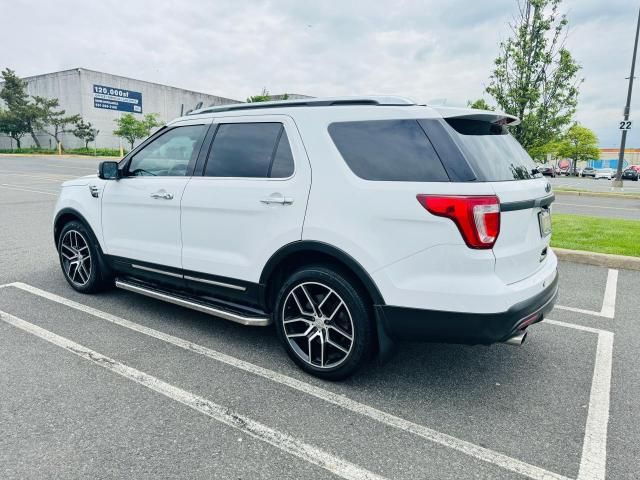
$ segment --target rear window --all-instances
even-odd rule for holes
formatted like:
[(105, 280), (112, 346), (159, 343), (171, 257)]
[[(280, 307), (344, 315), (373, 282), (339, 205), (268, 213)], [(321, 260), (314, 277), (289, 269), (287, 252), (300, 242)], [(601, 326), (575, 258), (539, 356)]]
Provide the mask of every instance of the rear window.
[(379, 121), (361, 121), (332, 123), (328, 130), (332, 139), (349, 168), (358, 176), (366, 180), (380, 181), (443, 182), (450, 181), (439, 158), (424, 131), (416, 120), (381, 120)]
[(504, 126), (484, 121), (459, 118), (445, 118), (446, 123), (451, 127), (451, 133), (455, 141), (479, 179), (485, 181), (502, 181), (530, 179), (540, 175), (534, 173), (536, 165), (526, 151)]

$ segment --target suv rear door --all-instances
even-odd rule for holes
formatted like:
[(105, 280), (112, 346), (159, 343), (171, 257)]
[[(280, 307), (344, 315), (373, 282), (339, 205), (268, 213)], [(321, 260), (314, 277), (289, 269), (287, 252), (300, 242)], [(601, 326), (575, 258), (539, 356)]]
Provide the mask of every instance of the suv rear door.
[(311, 171), (301, 139), (292, 118), (284, 115), (221, 117), (213, 122), (215, 131), (204, 165), (200, 166), (186, 187), (181, 203), (182, 247), (182, 263), (189, 286), (196, 290), (234, 298), (245, 297), (258, 281), (263, 267), (267, 261), (279, 248), (293, 241), (300, 240), (311, 181)]
[(496, 260), (495, 269), (497, 275), (507, 284), (517, 282), (533, 274), (542, 267), (546, 259), (550, 238), (550, 213), (549, 206), (553, 200), (550, 183), (534, 171), (535, 165), (527, 153), (512, 135), (508, 133), (504, 124), (512, 121), (511, 117), (507, 117), (487, 112), (445, 118), (450, 134), (476, 175), (478, 181), (488, 182), (500, 200), (500, 232), (493, 249)]

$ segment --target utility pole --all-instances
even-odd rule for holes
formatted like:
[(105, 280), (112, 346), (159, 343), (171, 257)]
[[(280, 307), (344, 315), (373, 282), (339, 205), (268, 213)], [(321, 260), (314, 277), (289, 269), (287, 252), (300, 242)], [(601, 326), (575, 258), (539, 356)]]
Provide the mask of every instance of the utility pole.
[(624, 121), (621, 125), (622, 132), (621, 143), (617, 168), (616, 176), (612, 187), (623, 187), (622, 174), (622, 170), (624, 159), (624, 153), (627, 133), (630, 126), (628, 122), (630, 113), (630, 108), (635, 70), (635, 66), (638, 43), (638, 39), (640, 31), (640, 10), (639, 8), (633, 55), (629, 80), (627, 99), (624, 111)]

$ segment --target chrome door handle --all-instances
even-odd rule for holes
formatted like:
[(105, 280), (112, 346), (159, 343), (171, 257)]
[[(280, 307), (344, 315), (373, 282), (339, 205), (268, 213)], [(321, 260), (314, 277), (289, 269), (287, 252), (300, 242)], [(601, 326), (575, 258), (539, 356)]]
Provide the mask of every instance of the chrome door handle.
[(260, 202), (268, 205), (272, 204), (285, 205), (290, 205), (294, 202), (293, 198), (289, 197), (285, 197), (279, 194), (272, 194), (271, 196), (261, 199)]
[(150, 195), (151, 198), (158, 199), (164, 199), (169, 200), (173, 199), (173, 194), (161, 191), (157, 192), (155, 192), (151, 194)]

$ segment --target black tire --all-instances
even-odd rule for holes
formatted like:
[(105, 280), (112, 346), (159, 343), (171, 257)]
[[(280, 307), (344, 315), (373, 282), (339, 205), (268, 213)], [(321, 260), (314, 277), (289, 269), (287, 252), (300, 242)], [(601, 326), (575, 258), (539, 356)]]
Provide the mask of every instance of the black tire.
[[(279, 337), (291, 359), (303, 370), (315, 376), (328, 380), (340, 380), (352, 375), (369, 360), (374, 349), (375, 339), (374, 325), (370, 314), (371, 306), (367, 295), (354, 285), (348, 274), (336, 268), (320, 265), (302, 267), (290, 275), (284, 282), (276, 298), (274, 309), (274, 319)], [(295, 328), (306, 331), (310, 328), (315, 328), (309, 335), (291, 340), (287, 335), (296, 335)], [(309, 296), (315, 303), (314, 312), (321, 303), (320, 313), (314, 316), (303, 314), (301, 310), (311, 311)], [(306, 341), (313, 351), (305, 357), (305, 347), (299, 345)], [(296, 308), (300, 313), (301, 320), (288, 321), (285, 327), (285, 318), (297, 317)], [(324, 298), (321, 293), (323, 288), (333, 291)], [(300, 295), (302, 307), (292, 297)], [(304, 297), (302, 287), (308, 291), (309, 297)], [(312, 320), (317, 317), (328, 317), (320, 320)], [(319, 322), (322, 326), (314, 326), (313, 322)], [(345, 333), (352, 335), (350, 341)], [(338, 344), (343, 348), (338, 349), (334, 344)], [(320, 344), (324, 345), (319, 353)], [(312, 335), (317, 337), (309, 340)], [(339, 306), (340, 300), (344, 306)], [(318, 364), (326, 362), (324, 366)]]
[[(58, 254), (62, 271), (69, 285), (77, 291), (83, 293), (94, 293), (104, 290), (113, 286), (113, 276), (106, 266), (102, 253), (93, 233), (80, 221), (70, 221), (64, 225), (58, 239)], [(70, 266), (71, 263), (77, 262), (80, 257), (84, 268)], [(79, 258), (77, 246), (82, 247)], [(86, 251), (90, 254), (87, 260)], [(72, 245), (75, 239), (75, 247)]]

